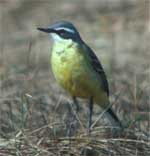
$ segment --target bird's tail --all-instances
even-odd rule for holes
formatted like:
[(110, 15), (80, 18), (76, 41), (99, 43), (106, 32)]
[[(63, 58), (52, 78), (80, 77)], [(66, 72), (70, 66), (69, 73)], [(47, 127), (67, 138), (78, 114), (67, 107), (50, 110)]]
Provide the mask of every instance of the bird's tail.
[(113, 128), (122, 129), (123, 127), (121, 122), (117, 116), (111, 108), (108, 108), (104, 115), (105, 117), (106, 115), (106, 119), (107, 117), (110, 123)]

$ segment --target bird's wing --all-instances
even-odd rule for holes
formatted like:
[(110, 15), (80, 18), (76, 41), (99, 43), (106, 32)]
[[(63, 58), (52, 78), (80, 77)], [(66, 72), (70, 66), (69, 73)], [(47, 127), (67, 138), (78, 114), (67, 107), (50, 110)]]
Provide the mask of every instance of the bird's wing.
[[(107, 79), (104, 71), (102, 66), (97, 57), (92, 50), (92, 49), (85, 44), (85, 52), (87, 52), (89, 57), (90, 63), (91, 61), (91, 66), (92, 66), (95, 72), (97, 72), (102, 82), (103, 83), (101, 83), (104, 90), (107, 94), (109, 97), (109, 88)], [(122, 126), (121, 122), (114, 112), (112, 108), (111, 109), (111, 105), (109, 109), (108, 107), (108, 109), (105, 113), (111, 122), (114, 127), (118, 127), (122, 128)]]
[(83, 47), (87, 49), (85, 51), (88, 53), (89, 59), (94, 70), (95, 71), (97, 72), (100, 77), (100, 78), (102, 82), (102, 86), (104, 90), (107, 94), (109, 97), (109, 88), (107, 79), (105, 73), (101, 64), (97, 57), (94, 53), (90, 47), (88, 47), (84, 42), (85, 47)]

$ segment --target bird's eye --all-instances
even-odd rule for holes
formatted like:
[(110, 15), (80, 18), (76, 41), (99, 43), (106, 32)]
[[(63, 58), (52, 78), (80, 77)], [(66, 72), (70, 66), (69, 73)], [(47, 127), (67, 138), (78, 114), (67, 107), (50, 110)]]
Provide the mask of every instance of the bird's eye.
[(64, 30), (60, 30), (59, 33), (62, 37), (63, 36), (65, 35), (65, 31)]
[(66, 39), (70, 38), (69, 34), (67, 32), (67, 30), (66, 32), (63, 28), (62, 30), (58, 30), (60, 31), (58, 32), (61, 37), (65, 39)]

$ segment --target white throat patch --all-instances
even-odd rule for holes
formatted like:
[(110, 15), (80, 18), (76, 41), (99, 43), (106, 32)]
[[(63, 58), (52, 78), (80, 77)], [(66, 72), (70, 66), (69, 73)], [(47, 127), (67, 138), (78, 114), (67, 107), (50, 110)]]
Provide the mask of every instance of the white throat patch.
[(64, 40), (64, 39), (59, 36), (59, 35), (55, 33), (51, 33), (50, 35), (54, 41), (55, 42), (60, 42)]

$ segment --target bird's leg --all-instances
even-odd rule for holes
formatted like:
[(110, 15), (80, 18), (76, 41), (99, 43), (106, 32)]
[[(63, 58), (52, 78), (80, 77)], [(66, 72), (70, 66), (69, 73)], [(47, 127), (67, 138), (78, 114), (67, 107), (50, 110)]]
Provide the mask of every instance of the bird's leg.
[(92, 120), (93, 108), (93, 97), (90, 97), (89, 101), (88, 112), (89, 119), (88, 124), (88, 133), (90, 133), (90, 129), (92, 124)]
[(79, 112), (80, 108), (79, 109), (79, 104), (75, 96), (73, 96), (72, 99), (73, 99), (73, 103), (74, 103), (76, 108), (76, 112)]
[[(73, 104), (71, 103), (70, 102), (69, 111), (69, 129), (67, 134), (69, 134), (66, 136), (71, 136), (76, 130), (76, 114), (79, 110), (79, 105), (77, 100), (75, 96), (71, 98), (73, 99)], [(74, 106), (75, 104), (75, 112), (74, 110)]]
[(74, 131), (74, 116), (72, 110), (72, 103), (69, 103), (68, 106), (68, 111), (67, 124), (68, 129), (67, 134), (68, 137), (71, 137), (73, 135)]

